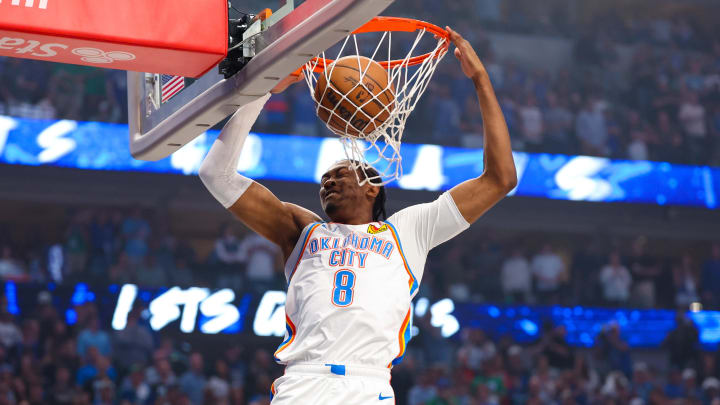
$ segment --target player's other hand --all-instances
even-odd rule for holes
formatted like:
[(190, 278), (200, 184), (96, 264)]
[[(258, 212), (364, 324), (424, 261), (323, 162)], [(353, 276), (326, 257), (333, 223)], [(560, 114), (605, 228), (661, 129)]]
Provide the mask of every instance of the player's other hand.
[(274, 94), (282, 93), (284, 91), (291, 85), (300, 81), (304, 79), (302, 72), (296, 76), (294, 72), (289, 75), (285, 78), (280, 81), (270, 92)]
[(456, 47), (454, 54), (460, 62), (463, 73), (470, 79), (475, 79), (487, 75), (487, 71), (477, 55), (471, 44), (458, 33), (453, 30), (448, 26), (446, 26), (451, 41)]

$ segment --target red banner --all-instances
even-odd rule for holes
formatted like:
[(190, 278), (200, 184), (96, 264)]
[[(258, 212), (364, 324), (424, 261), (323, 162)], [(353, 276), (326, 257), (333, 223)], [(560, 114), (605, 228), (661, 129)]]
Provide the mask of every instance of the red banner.
[(160, 73), (190, 77), (199, 77), (226, 57), (228, 37), (227, 27), (228, 17), (227, 0), (0, 0), (0, 56), (5, 56), (144, 72)]

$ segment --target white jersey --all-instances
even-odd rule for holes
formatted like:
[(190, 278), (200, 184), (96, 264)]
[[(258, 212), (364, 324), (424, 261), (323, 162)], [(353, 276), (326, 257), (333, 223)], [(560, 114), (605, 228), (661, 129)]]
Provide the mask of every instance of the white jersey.
[(287, 325), (285, 338), (274, 355), (280, 364), (299, 363), (332, 364), (377, 367), (391, 367), (401, 361), (411, 334), (411, 301), (418, 289), (429, 250), (455, 236), (469, 226), (458, 210), (450, 194), (446, 192), (434, 202), (412, 206), (393, 215), (387, 221), (361, 225), (349, 225), (333, 223), (312, 223), (305, 228), (285, 266), (288, 289), (285, 308)]

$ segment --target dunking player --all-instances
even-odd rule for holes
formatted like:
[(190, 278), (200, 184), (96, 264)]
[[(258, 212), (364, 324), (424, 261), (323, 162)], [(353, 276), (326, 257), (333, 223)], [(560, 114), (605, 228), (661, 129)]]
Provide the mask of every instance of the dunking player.
[[(286, 365), (286, 373), (272, 384), (273, 405), (298, 404), (365, 404), (394, 402), (389, 369), (401, 360), (410, 337), (410, 305), (419, 285), (429, 250), (459, 234), (505, 196), (517, 182), (507, 127), (486, 70), (470, 44), (457, 33), (448, 28), (462, 71), (475, 85), (483, 117), (485, 138), (484, 173), (455, 187), (432, 202), (403, 209), (384, 221), (385, 189), (367, 184), (360, 187), (346, 160), (335, 164), (322, 177), (319, 194), (322, 207), (331, 222), (324, 222), (317, 214), (296, 205), (280, 201), (268, 189), (237, 173), (236, 169), (243, 142), (269, 95), (242, 107), (227, 124), (213, 145), (200, 170), (200, 177), (213, 196), (251, 229), (278, 245), (284, 253), (288, 289), (285, 309), (287, 325), (285, 339), (275, 353), (276, 361)], [(281, 92), (296, 80), (288, 77), (271, 92)]]

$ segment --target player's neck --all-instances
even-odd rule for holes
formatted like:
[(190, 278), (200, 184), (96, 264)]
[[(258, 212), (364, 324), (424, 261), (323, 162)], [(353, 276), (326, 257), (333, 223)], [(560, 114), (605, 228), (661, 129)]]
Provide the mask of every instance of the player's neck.
[(330, 218), (331, 222), (350, 225), (359, 225), (366, 224), (374, 222), (371, 215), (352, 215), (347, 217), (341, 216), (335, 216)]

